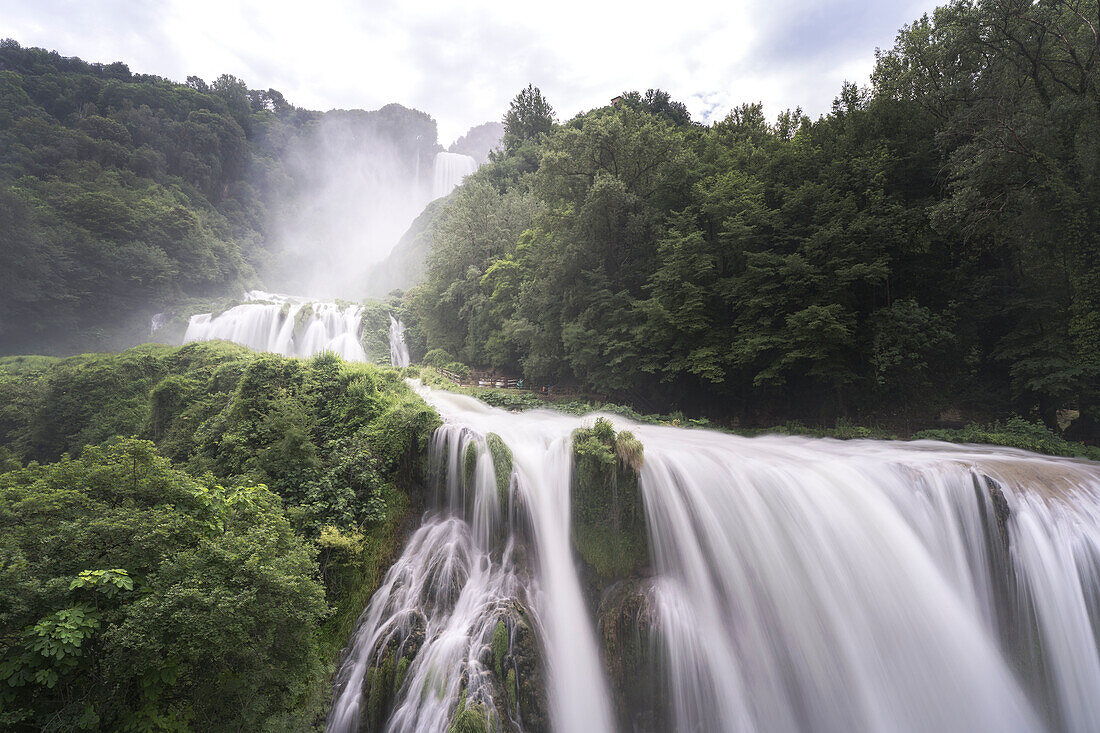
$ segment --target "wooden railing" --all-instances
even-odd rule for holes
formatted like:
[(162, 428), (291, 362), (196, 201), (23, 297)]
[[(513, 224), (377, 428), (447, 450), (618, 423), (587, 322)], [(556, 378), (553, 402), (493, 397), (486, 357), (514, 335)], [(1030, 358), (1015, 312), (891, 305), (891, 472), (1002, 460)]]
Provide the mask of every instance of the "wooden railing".
[(448, 379), (457, 385), (462, 386), (492, 387), (504, 389), (522, 389), (524, 380), (513, 378), (500, 378), (483, 375), (477, 375), (469, 377), (463, 377), (452, 371), (442, 368), (437, 368), (437, 371), (444, 377)]

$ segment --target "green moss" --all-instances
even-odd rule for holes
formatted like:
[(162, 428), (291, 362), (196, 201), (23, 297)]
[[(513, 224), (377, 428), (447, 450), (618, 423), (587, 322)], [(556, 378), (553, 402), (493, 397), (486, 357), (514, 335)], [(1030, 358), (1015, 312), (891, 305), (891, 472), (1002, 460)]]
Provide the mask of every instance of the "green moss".
[(410, 663), (409, 657), (402, 656), (398, 662), (395, 675), (393, 688), (395, 695), (400, 690), (404, 683)]
[(366, 713), (368, 717), (368, 727), (374, 729), (380, 728), (387, 720), (393, 697), (394, 669), (393, 657), (391, 653), (387, 652), (380, 663), (368, 670), (367, 677), (368, 692)]
[(468, 704), (466, 698), (466, 692), (464, 689), (447, 733), (488, 733), (492, 730), (488, 712), (484, 706), (476, 703)]
[(601, 579), (610, 580), (624, 578), (645, 566), (648, 560), (647, 545), (641, 533), (618, 530), (605, 526), (583, 524), (577, 526), (574, 531), (574, 543), (585, 562), (592, 567)]
[(516, 676), (514, 669), (509, 669), (505, 679), (505, 693), (507, 698), (507, 702), (510, 709), (515, 710), (518, 697), (518, 692)]
[(509, 650), (510, 642), (507, 626), (503, 620), (499, 620), (494, 628), (492, 639), (492, 649), (494, 669), (499, 676), (503, 676), (503, 662), (505, 657)]
[(294, 331), (297, 336), (304, 328), (306, 323), (312, 318), (314, 311), (312, 303), (305, 303), (297, 312), (295, 319), (295, 324)]
[(494, 470), (498, 492), (502, 505), (506, 505), (513, 467), (513, 459), (511, 451), (500, 436), (490, 432), (487, 436), (487, 443), (493, 462)]
[(575, 431), (573, 437), (574, 468), (572, 481), (574, 524), (574, 543), (583, 559), (603, 581), (626, 577), (645, 565), (648, 555), (643, 506), (638, 485), (638, 472), (644, 460), (643, 445), (630, 433), (625, 431), (617, 435), (611, 422), (604, 418), (597, 418), (593, 426)]
[(476, 441), (470, 441), (467, 445), (463, 458), (463, 474), (465, 482), (467, 486), (472, 486), (475, 479), (478, 456), (478, 447)]

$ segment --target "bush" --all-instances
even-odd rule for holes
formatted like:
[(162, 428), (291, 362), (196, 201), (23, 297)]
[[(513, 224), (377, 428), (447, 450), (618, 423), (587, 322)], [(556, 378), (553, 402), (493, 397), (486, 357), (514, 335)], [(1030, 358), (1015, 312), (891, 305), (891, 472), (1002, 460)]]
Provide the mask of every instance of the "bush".
[(426, 353), (421, 361), (422, 364), (434, 367), (445, 367), (455, 361), (453, 356), (445, 350), (440, 348), (436, 348), (430, 350)]
[(318, 647), (313, 631), (326, 610), (310, 546), (293, 532), (278, 498), (263, 486), (225, 489), (206, 478), (200, 481), (175, 468), (146, 441), (127, 439), (85, 448), (80, 457), (44, 466), (36, 464), (0, 475), (0, 553), (14, 570), (5, 575), (6, 610), (0, 616), (0, 691), (4, 724), (40, 727), (120, 729), (129, 727), (184, 726), (223, 730), (260, 727), (266, 719), (293, 709), (302, 686), (318, 673)]
[(1041, 423), (1032, 423), (1020, 417), (1013, 417), (1002, 423), (998, 421), (986, 426), (974, 424), (955, 430), (941, 429), (927, 430), (916, 433), (912, 438), (935, 440), (957, 443), (987, 444), (1013, 447), (1050, 455), (1072, 457), (1081, 457), (1100, 461), (1100, 448), (1068, 441)]

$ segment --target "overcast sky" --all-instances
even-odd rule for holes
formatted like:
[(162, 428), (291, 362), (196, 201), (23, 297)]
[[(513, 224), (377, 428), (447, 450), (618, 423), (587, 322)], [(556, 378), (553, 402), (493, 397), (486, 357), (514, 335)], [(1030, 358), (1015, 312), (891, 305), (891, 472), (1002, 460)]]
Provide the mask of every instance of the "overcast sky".
[(769, 116), (798, 105), (813, 116), (827, 112), (844, 79), (866, 83), (877, 47), (890, 47), (899, 28), (937, 5), (929, 0), (681, 0), (618, 2), (575, 0), (532, 3), (479, 0), (420, 0), (414, 3), (378, 0), (0, 0), (0, 36), (92, 61), (125, 61), (134, 72), (153, 73), (180, 81), (193, 74), (211, 80), (223, 73), (234, 74), (253, 88), (276, 88), (294, 105), (315, 109), (348, 108), (374, 109), (393, 101), (430, 113), (439, 123), (440, 141), (445, 145), (474, 125), (501, 117), (512, 97), (529, 82), (540, 87), (562, 120), (605, 103), (620, 91), (660, 87), (687, 104), (696, 120), (717, 120), (741, 102), (762, 101)]

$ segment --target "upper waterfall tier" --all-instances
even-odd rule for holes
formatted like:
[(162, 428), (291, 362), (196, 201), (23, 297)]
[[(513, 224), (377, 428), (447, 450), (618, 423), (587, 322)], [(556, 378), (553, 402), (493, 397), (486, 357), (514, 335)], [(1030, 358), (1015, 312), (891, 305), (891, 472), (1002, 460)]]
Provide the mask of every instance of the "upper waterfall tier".
[(246, 302), (215, 315), (208, 313), (191, 316), (183, 343), (219, 339), (229, 340), (257, 351), (273, 352), (287, 356), (308, 357), (324, 352), (331, 352), (348, 361), (367, 361), (367, 356), (360, 342), (362, 311), (359, 306), (312, 301), (254, 290), (246, 294)]
[(464, 178), (477, 170), (478, 165), (475, 159), (468, 155), (445, 152), (440, 152), (435, 156), (433, 170), (433, 183), (432, 198), (436, 199), (447, 195), (456, 187), (461, 184)]

